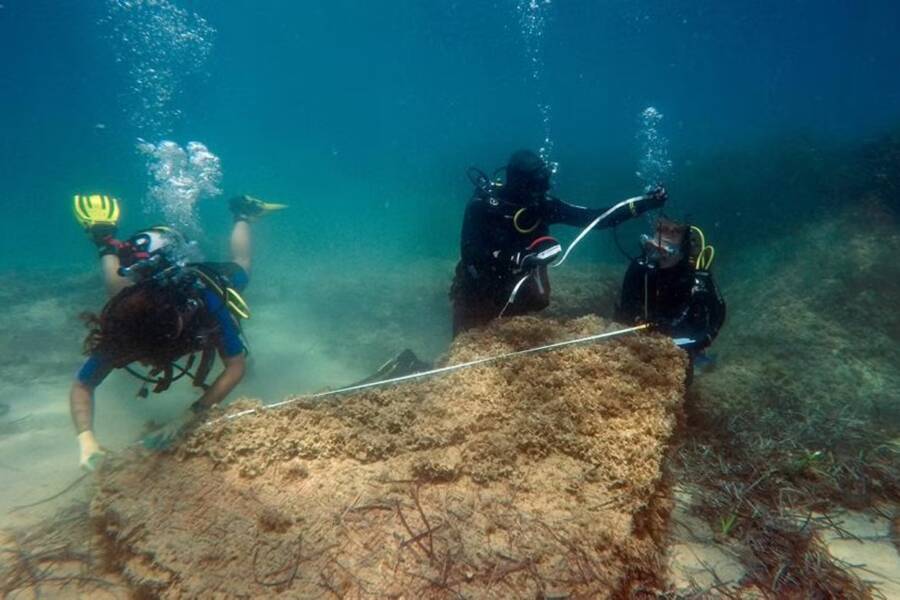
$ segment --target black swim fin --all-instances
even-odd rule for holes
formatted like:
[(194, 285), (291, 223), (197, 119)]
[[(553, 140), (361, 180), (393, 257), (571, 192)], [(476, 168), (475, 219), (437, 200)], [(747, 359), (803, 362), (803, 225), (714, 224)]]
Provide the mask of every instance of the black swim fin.
[(383, 364), (371, 375), (353, 384), (349, 387), (396, 378), (431, 369), (432, 365), (418, 358), (412, 350), (405, 349), (396, 356), (387, 361)]

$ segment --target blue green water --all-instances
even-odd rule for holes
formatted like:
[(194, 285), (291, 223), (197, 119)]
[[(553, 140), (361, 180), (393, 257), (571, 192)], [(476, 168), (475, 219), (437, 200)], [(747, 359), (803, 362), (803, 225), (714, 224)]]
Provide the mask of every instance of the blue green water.
[[(204, 142), (222, 160), (224, 193), (245, 191), (291, 203), (295, 208), (278, 229), (307, 240), (317, 258), (338, 244), (386, 244), (394, 253), (454, 257), (459, 215), (470, 190), (462, 172), (470, 164), (498, 167), (515, 147), (540, 147), (545, 133), (539, 103), (549, 104), (552, 158), (560, 163), (557, 192), (583, 204), (605, 204), (639, 189), (637, 132), (641, 110), (654, 105), (666, 116), (661, 126), (670, 143), (672, 189), (691, 186), (686, 165), (705, 155), (801, 132), (817, 140), (864, 139), (897, 122), (900, 111), (899, 49), (892, 30), (900, 18), (898, 3), (789, 0), (746, 3), (610, 1), (499, 2), (216, 2), (209, 0), (153, 2), (6, 0), (0, 10), (0, 46), (6, 59), (0, 69), (0, 170), (3, 209), (16, 214), (14, 229), (28, 235), (3, 235), (0, 250), (3, 266), (84, 265), (92, 255), (68, 213), (68, 197), (77, 191), (102, 191), (120, 196), (130, 208), (140, 205), (148, 184), (144, 161), (135, 150), (136, 139)], [(198, 45), (184, 44), (164, 62), (173, 72), (170, 103), (146, 109), (149, 85), (135, 98), (133, 72), (154, 44), (168, 44), (164, 6), (173, 6), (205, 20), (200, 64)], [(207, 232), (215, 235), (217, 209), (213, 200), (200, 203)], [(530, 10), (540, 13), (541, 29), (529, 39), (522, 16)], [(126, 212), (123, 230), (139, 226), (150, 218), (133, 209)], [(155, 110), (180, 113), (157, 128), (136, 125), (153, 121)], [(729, 198), (718, 198), (717, 218), (730, 225)], [(532, 52), (538, 52), (540, 74), (535, 78)], [(130, 30), (128, 20), (136, 15), (141, 27)], [(160, 24), (147, 19), (161, 12)]]
[[(227, 260), (228, 198), (243, 192), (290, 207), (253, 225), (254, 267), (247, 297), (253, 317), (244, 324), (250, 350), (247, 374), (228, 399), (249, 398), (269, 403), (358, 381), (406, 346), (428, 361), (439, 360), (451, 341), (449, 287), (458, 253), (461, 220), (473, 188), (464, 173), (471, 164), (490, 172), (521, 147), (538, 150), (558, 166), (553, 189), (563, 200), (599, 208), (641, 193), (649, 184), (664, 183), (670, 192), (669, 212), (701, 225), (717, 250), (713, 272), (728, 305), (728, 319), (711, 350), (717, 360), (695, 378), (688, 405), (710, 414), (710, 440), (719, 436), (741, 450), (720, 453), (733, 475), (743, 455), (775, 472), (799, 453), (879, 462), (896, 444), (900, 379), (900, 236), (900, 46), (896, 40), (900, 3), (893, 1), (805, 0), (714, 1), (710, 0), (401, 0), (396, 2), (251, 0), (0, 0), (0, 332), (0, 530), (49, 515), (59, 503), (12, 515), (8, 509), (54, 495), (81, 474), (67, 399), (86, 333), (78, 313), (99, 310), (106, 299), (94, 248), (72, 217), (72, 194), (111, 194), (122, 201), (121, 238), (153, 223), (179, 221), (211, 260)], [(136, 399), (137, 380), (118, 369), (96, 391), (95, 436), (115, 454), (145, 434), (148, 422), (173, 422), (200, 394), (185, 378), (164, 394)], [(611, 315), (626, 264), (608, 231), (588, 236), (562, 268), (554, 270), (552, 316)], [(619, 240), (632, 254), (648, 224), (643, 217), (618, 228)], [(894, 491), (878, 473), (852, 486)], [(578, 232), (560, 226), (553, 232), (565, 244)], [(855, 470), (833, 478), (837, 496)], [(708, 451), (698, 425), (688, 441)], [(769, 455), (759, 455), (753, 441), (766, 439)]]
[[(312, 337), (309, 356), (368, 344), (365, 364), (357, 365), (345, 353), (331, 371), (314, 361), (300, 365), (278, 385), (248, 382), (247, 393), (273, 399), (358, 375), (398, 340), (414, 331), (414, 345), (433, 358), (449, 341), (447, 290), (457, 252), (461, 216), (472, 189), (463, 172), (472, 163), (492, 171), (518, 147), (541, 148), (559, 166), (554, 189), (564, 200), (601, 207), (641, 192), (647, 125), (640, 117), (649, 106), (661, 113), (654, 156), (665, 162), (657, 176), (670, 188), (673, 210), (703, 224), (717, 243), (724, 282), (739, 245), (789, 231), (811, 217), (854, 199), (828, 193), (844, 152), (891, 131), (900, 121), (900, 49), (894, 36), (900, 8), (896, 2), (769, 0), (758, 2), (526, 0), (368, 3), (343, 0), (324, 2), (176, 0), (0, 0), (0, 174), (5, 235), (0, 236), (0, 274), (9, 285), (52, 268), (79, 277), (86, 288), (99, 289), (95, 251), (71, 218), (70, 199), (74, 193), (108, 193), (123, 200), (122, 234), (167, 218), (148, 198), (153, 181), (138, 142), (202, 142), (221, 162), (220, 193), (196, 200), (196, 235), (210, 259), (225, 258), (229, 195), (245, 192), (292, 207), (255, 228), (256, 268), (249, 298), (263, 324), (251, 340), (269, 375), (284, 372), (278, 352)], [(570, 263), (625, 268), (608, 235), (592, 237)], [(291, 321), (290, 338), (276, 341), (258, 332), (278, 330), (282, 321)], [(70, 316), (103, 300), (99, 294), (67, 307)], [(632, 246), (644, 223), (624, 226), (621, 236)], [(63, 341), (77, 357), (78, 337), (74, 332)], [(68, 377), (78, 358), (60, 370)]]

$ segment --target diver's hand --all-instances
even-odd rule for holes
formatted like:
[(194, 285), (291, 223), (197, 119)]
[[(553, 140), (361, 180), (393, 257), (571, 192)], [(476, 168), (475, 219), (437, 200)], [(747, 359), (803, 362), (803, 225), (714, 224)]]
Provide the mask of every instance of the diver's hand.
[(660, 186), (641, 197), (637, 204), (636, 208), (640, 214), (641, 213), (662, 207), (664, 205), (668, 198), (667, 192), (664, 187)]
[(99, 246), (107, 244), (110, 239), (115, 237), (117, 233), (117, 227), (115, 224), (107, 223), (97, 223), (85, 227), (85, 230), (92, 242)]
[(169, 448), (184, 431), (201, 420), (201, 416), (193, 410), (189, 409), (169, 423), (150, 433), (142, 439), (142, 445), (147, 449), (153, 451), (163, 451)]
[(518, 264), (519, 269), (527, 271), (547, 263), (548, 261), (543, 261), (539, 258), (537, 253), (531, 252), (520, 257)]
[(662, 187), (658, 187), (646, 194), (628, 199), (619, 203), (607, 211), (603, 227), (614, 227), (630, 219), (637, 217), (645, 212), (659, 208), (664, 205), (668, 198), (666, 190)]
[(542, 266), (548, 265), (554, 261), (562, 251), (562, 247), (556, 239), (548, 236), (543, 236), (532, 242), (524, 252), (518, 253), (514, 256), (514, 261), (520, 270), (525, 271)]
[(78, 439), (80, 447), (80, 465), (82, 469), (90, 472), (96, 470), (102, 462), (107, 452), (100, 448), (91, 430), (87, 430), (78, 435)]

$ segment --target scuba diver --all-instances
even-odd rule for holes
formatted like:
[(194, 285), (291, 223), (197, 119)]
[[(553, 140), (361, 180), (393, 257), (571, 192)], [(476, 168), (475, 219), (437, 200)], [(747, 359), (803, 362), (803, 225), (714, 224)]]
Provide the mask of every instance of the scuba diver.
[(506, 165), (505, 184), (494, 181), (473, 166), (467, 173), (476, 190), (466, 209), (461, 234), (461, 251), (450, 293), (453, 306), (453, 336), (471, 328), (483, 325), (500, 316), (525, 314), (542, 310), (550, 304), (550, 288), (547, 267), (558, 258), (563, 248), (549, 233), (549, 226), (559, 223), (580, 227), (612, 227), (649, 210), (661, 207), (667, 199), (665, 189), (659, 188), (646, 195), (631, 199), (607, 209), (590, 209), (566, 203), (550, 195), (552, 168), (533, 151), (521, 150), (513, 154)]
[(703, 352), (713, 342), (725, 320), (726, 305), (715, 284), (710, 268), (715, 255), (714, 247), (706, 244), (705, 236), (700, 228), (660, 216), (655, 222), (652, 236), (641, 235), (642, 255), (631, 260), (623, 281), (620, 302), (616, 308), (615, 319), (624, 323), (651, 323), (654, 329), (674, 338), (674, 342), (689, 354), (686, 384), (690, 386), (693, 376), (694, 364), (704, 357)]
[[(78, 372), (70, 392), (70, 410), (80, 446), (80, 466), (93, 471), (105, 456), (93, 433), (94, 391), (113, 369), (123, 368), (144, 382), (138, 395), (145, 398), (150, 384), (154, 393), (164, 392), (176, 380), (186, 375), (204, 392), (183, 416), (144, 440), (145, 446), (160, 448), (168, 444), (185, 426), (199, 419), (211, 407), (222, 401), (244, 377), (246, 348), (241, 338), (240, 319), (249, 318), (249, 309), (240, 294), (248, 283), (251, 264), (250, 223), (258, 217), (286, 207), (242, 195), (231, 199), (229, 207), (235, 219), (230, 238), (231, 263), (196, 262), (196, 247), (174, 229), (160, 225), (141, 231), (124, 242), (115, 238), (121, 209), (116, 198), (98, 195), (74, 196), (74, 215), (97, 247), (109, 299), (99, 314), (82, 314), (88, 330), (83, 347), (88, 358)], [(218, 352), (225, 368), (208, 386), (206, 382)], [(145, 374), (133, 366), (139, 363), (150, 370)]]

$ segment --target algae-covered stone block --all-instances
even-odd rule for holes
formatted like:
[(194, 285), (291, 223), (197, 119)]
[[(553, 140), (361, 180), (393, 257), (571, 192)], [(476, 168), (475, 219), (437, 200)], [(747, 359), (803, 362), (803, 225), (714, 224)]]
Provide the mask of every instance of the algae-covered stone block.
[[(150, 581), (130, 567), (123, 574), (135, 588), (160, 597), (259, 597), (282, 593), (290, 597), (350, 596), (418, 598), (446, 594), (470, 598), (611, 597), (660, 585), (671, 492), (663, 464), (681, 407), (686, 358), (666, 337), (634, 334), (606, 342), (523, 356), (319, 403), (298, 402), (242, 419), (216, 422), (198, 429), (172, 453), (150, 458), (138, 456), (107, 471), (93, 505), (95, 521), (113, 549), (126, 556), (141, 556), (144, 570), (172, 575)], [(602, 332), (612, 326), (594, 317), (565, 322), (522, 316), (459, 337), (446, 356), (449, 364)]]

